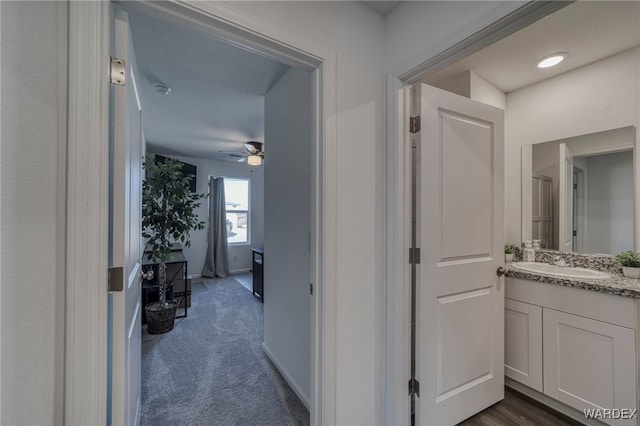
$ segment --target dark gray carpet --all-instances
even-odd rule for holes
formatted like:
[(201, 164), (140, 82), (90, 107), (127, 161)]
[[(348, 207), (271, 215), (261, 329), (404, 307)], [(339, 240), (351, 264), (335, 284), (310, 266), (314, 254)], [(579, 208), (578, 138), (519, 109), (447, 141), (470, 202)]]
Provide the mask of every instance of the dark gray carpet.
[(174, 330), (162, 335), (149, 335), (143, 326), (142, 347), (142, 425), (309, 425), (309, 412), (264, 354), (261, 347), (263, 340), (263, 304), (233, 278), (194, 280), (192, 287), (192, 305), (187, 318), (177, 319)]

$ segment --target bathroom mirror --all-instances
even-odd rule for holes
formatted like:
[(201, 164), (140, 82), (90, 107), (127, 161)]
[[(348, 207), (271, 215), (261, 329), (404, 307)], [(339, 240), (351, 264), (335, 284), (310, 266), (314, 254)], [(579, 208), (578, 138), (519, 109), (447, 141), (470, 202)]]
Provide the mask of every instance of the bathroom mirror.
[(614, 254), (624, 250), (634, 250), (634, 154), (636, 129), (633, 125), (621, 128), (535, 144), (522, 147), (522, 222), (524, 239), (540, 240), (541, 248), (587, 253)]

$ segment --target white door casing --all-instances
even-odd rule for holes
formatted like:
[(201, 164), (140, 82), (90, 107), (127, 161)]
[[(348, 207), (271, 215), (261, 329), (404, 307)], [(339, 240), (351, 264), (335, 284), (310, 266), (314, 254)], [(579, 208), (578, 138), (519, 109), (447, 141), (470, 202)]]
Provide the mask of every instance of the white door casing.
[(504, 278), (496, 276), (496, 269), (502, 265), (505, 230), (504, 213), (504, 111), (424, 84), (417, 86), (417, 112), (421, 117), (421, 130), (418, 137), (418, 246), (423, 252), (418, 274), (417, 315), (417, 376), (420, 383), (420, 395), (416, 419), (418, 424), (448, 425), (457, 423), (502, 399), (504, 394)]
[(572, 252), (573, 250), (573, 156), (564, 142), (559, 145), (559, 239), (559, 251)]
[(141, 105), (137, 89), (137, 72), (127, 16), (122, 10), (115, 10), (115, 56), (126, 61), (126, 86), (115, 85), (112, 93), (114, 106), (112, 180), (113, 184), (112, 211), (112, 266), (124, 268), (124, 287), (122, 291), (112, 293), (112, 425), (138, 425), (140, 420), (141, 400), (141, 282), (140, 274), (143, 249), (141, 234), (141, 195), (143, 142)]

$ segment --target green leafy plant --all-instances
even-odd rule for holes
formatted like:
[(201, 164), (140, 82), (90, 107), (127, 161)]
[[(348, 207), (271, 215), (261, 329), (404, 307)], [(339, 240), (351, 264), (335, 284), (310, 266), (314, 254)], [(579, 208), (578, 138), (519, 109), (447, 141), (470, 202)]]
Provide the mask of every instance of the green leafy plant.
[(633, 267), (637, 268), (640, 267), (640, 254), (630, 250), (624, 251), (614, 255), (619, 264), (624, 267)]
[(514, 254), (516, 250), (517, 246), (514, 244), (505, 244), (504, 251), (505, 254)]
[(203, 230), (206, 225), (204, 221), (199, 221), (194, 209), (200, 206), (199, 200), (206, 198), (205, 194), (192, 193), (189, 186), (189, 182), (193, 175), (182, 176), (181, 164), (175, 160), (169, 158), (163, 163), (156, 162), (152, 156), (148, 156), (145, 160), (144, 165), (146, 176), (142, 186), (142, 222), (143, 230), (142, 235), (147, 241), (147, 246), (150, 250), (149, 259), (159, 262), (159, 270), (158, 277), (160, 301), (161, 306), (166, 306), (166, 292), (168, 283), (166, 281), (166, 263), (170, 257), (173, 242), (181, 241), (186, 247), (190, 247), (190, 230)]

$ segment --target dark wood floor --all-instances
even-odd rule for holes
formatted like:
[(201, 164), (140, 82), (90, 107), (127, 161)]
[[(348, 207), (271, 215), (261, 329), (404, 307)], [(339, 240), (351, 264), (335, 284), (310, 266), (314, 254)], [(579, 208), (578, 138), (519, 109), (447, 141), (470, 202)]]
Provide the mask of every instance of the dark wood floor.
[(581, 424), (509, 388), (505, 388), (505, 399), (459, 424), (465, 426), (502, 426), (506, 425), (521, 426), (577, 426)]

